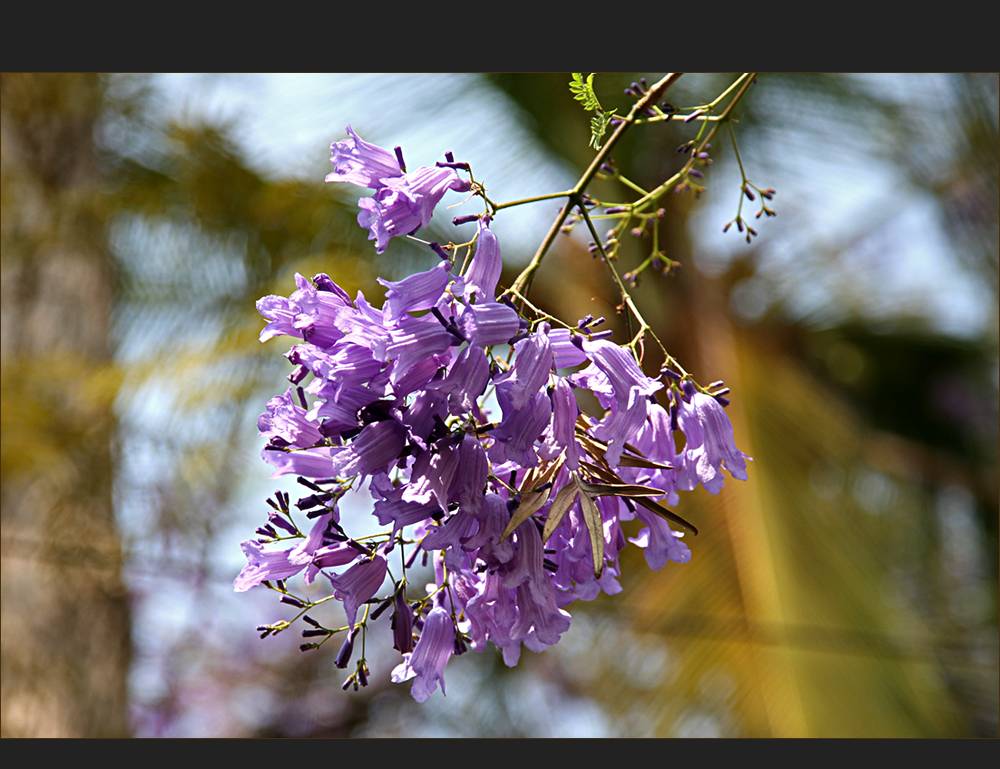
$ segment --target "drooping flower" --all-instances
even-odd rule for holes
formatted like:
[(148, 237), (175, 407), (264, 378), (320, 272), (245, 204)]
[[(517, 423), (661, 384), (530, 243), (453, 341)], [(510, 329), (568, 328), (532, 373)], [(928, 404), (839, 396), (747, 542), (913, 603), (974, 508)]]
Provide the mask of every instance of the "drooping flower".
[(492, 301), (495, 295), (496, 287), (502, 271), (502, 261), (500, 249), (496, 236), (489, 228), (490, 220), (488, 216), (483, 216), (478, 223), (477, 249), (465, 278), (465, 293), (467, 297), (477, 292), (479, 300)]
[(369, 560), (356, 563), (339, 576), (330, 576), (330, 581), (335, 590), (335, 598), (343, 601), (349, 626), (353, 628), (356, 621), (358, 608), (375, 595), (382, 583), (387, 572), (387, 561), (383, 553), (378, 552)]
[(376, 240), (377, 253), (382, 254), (392, 237), (410, 234), (429, 224), (434, 208), (448, 190), (467, 192), (471, 186), (469, 182), (460, 178), (456, 170), (452, 168), (432, 168), (426, 166), (399, 177), (384, 179), (385, 185), (378, 190), (373, 197), (361, 199), (358, 203), (362, 210), (358, 217), (359, 224), (370, 231), (369, 240)]
[(690, 402), (682, 400), (678, 405), (678, 423), (686, 438), (687, 443), (683, 454), (683, 468), (678, 481), (678, 488), (691, 491), (700, 482), (707, 491), (717, 494), (725, 484), (722, 472), (723, 465), (735, 479), (747, 480), (746, 459), (752, 459), (736, 448), (732, 425), (722, 405), (713, 397), (704, 393), (697, 392), (690, 396)]
[(404, 661), (392, 671), (392, 679), (393, 683), (401, 683), (412, 678), (416, 677), (411, 689), (412, 695), (417, 702), (425, 702), (440, 684), (442, 693), (445, 694), (444, 670), (454, 650), (455, 640), (455, 627), (452, 618), (443, 607), (435, 607), (430, 612), (424, 624), (420, 637), (412, 653), (404, 654)]
[(383, 179), (401, 176), (403, 172), (396, 157), (391, 153), (377, 146), (364, 141), (353, 131), (351, 127), (347, 126), (348, 139), (333, 143), (331, 147), (331, 160), (335, 170), (326, 176), (325, 182), (348, 182), (376, 190), (384, 186)]

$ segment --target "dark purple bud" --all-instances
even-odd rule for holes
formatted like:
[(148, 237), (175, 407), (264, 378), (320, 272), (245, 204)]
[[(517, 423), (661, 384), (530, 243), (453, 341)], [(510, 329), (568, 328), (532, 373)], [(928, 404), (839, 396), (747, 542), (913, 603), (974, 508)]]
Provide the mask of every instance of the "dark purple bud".
[(613, 206), (605, 209), (605, 214), (610, 214), (619, 213), (627, 210), (627, 207), (623, 206)]
[(728, 222), (724, 227), (723, 230), (724, 233), (728, 231), (732, 224), (732, 222)]
[(444, 167), (458, 169), (467, 171), (471, 170), (469, 164), (465, 162), (443, 162), (437, 161), (435, 165), (438, 167)]
[(406, 172), (406, 168), (403, 157), (403, 154), (400, 146), (395, 146), (394, 151), (397, 161), (401, 170), (405, 174)]
[(283, 596), (280, 600), (281, 603), (287, 604), (297, 608), (303, 608), (304, 604), (297, 599), (290, 596)]
[(660, 104), (662, 108), (666, 113), (670, 114), (676, 111), (676, 109), (670, 102), (665, 101)]
[(659, 255), (653, 258), (651, 264), (652, 268), (658, 271), (663, 271), (666, 266), (665, 262), (663, 260)]
[(730, 404), (730, 400), (724, 397), (720, 396), (715, 396), (717, 401), (724, 407), (726, 407)]
[(743, 232), (743, 224), (742, 220), (738, 219), (736, 221), (737, 227), (739, 232)]
[(318, 496), (314, 494), (299, 499), (296, 503), (296, 507), (300, 510), (305, 510), (315, 508), (322, 504), (322, 503)]
[(309, 373), (307, 367), (299, 363), (288, 376), (287, 379), (293, 384), (299, 384), (305, 377)]
[(302, 408), (308, 410), (308, 404), (305, 397), (304, 389), (301, 387), (296, 387), (296, 393), (298, 396)]
[(413, 612), (410, 606), (405, 602), (402, 589), (398, 589), (394, 599), (395, 608), (392, 620), (392, 626), (394, 642), (394, 648), (402, 653), (413, 651)]
[(593, 316), (589, 313), (586, 317), (578, 321), (578, 328), (583, 329), (587, 327), (593, 320)]
[(305, 622), (315, 627), (320, 627), (320, 623), (319, 623), (308, 615), (301, 617)]
[(454, 156), (452, 152), (447, 150), (444, 154), (446, 161), (450, 163), (450, 162), (454, 162)]
[(685, 380), (681, 385), (681, 389), (683, 392), (685, 397), (685, 401), (689, 401), (697, 392), (697, 390), (694, 385), (690, 380)]
[(593, 333), (590, 335), (590, 339), (593, 340), (607, 339), (612, 337), (614, 333), (612, 329), (607, 329), (602, 331)]
[[(275, 503), (270, 497), (266, 499), (266, 501), (270, 506), (276, 510), (280, 509), (276, 503)], [(275, 515), (273, 514), (268, 514), (271, 515)]]
[(688, 123), (692, 121), (703, 113), (705, 111), (700, 109), (693, 112), (689, 115), (685, 117), (683, 122)]
[(263, 639), (265, 638), (273, 632), (273, 628), (268, 626), (258, 626), (257, 631), (261, 633), (260, 638)]
[(455, 217), (452, 221), (453, 224), (457, 226), (463, 224), (479, 220), (479, 215), (467, 215), (465, 216)]
[(463, 640), (456, 634), (454, 645), (454, 654), (457, 656), (463, 654), (467, 651), (467, 647)]
[(692, 169), (689, 171), (689, 175), (698, 178), (704, 178), (704, 173), (696, 169)]
[(708, 385), (706, 389), (714, 389), (720, 387), (724, 385), (724, 380), (716, 380), (716, 381)]
[(675, 432), (678, 430), (678, 408), (676, 403), (671, 404), (670, 408), (671, 430)]
[(717, 397), (727, 395), (732, 391), (727, 387), (717, 392), (713, 393), (713, 397)]
[(613, 174), (615, 173), (614, 169), (606, 163), (601, 163), (600, 169), (606, 173)]
[(755, 200), (755, 196), (751, 189), (748, 188), (748, 187), (744, 187), (744, 192), (746, 196), (750, 201), (754, 201)]
[(363, 688), (368, 685), (368, 680), (366, 670), (364, 665), (361, 665), (357, 672), (357, 680)]
[[(346, 668), (352, 654), (355, 637), (360, 629), (360, 626), (356, 626), (346, 637), (339, 651), (334, 663), (337, 668), (342, 669)], [(313, 632), (311, 631), (303, 631), (306, 632)]]
[(449, 325), (449, 321), (445, 319), (442, 313), (439, 308), (435, 306), (430, 309), (432, 313), (439, 322), (447, 329)]
[(647, 89), (647, 82), (646, 78), (642, 78), (641, 77), (639, 83), (644, 91)]
[(446, 261), (450, 259), (448, 253), (442, 248), (438, 242), (433, 241), (428, 244), (440, 258)]
[(570, 334), (570, 342), (583, 351), (583, 337), (575, 334)]
[(277, 513), (269, 513), (269, 523), (274, 526), (278, 527), (290, 534), (296, 534), (296, 530), (294, 526), (282, 516)]
[(267, 526), (258, 527), (255, 531), (258, 535), (266, 537), (275, 538), (277, 535), (275, 529), (269, 525), (265, 525)]
[(661, 374), (665, 375), (672, 379), (676, 381), (681, 381), (681, 375), (668, 367), (664, 366), (661, 370)]

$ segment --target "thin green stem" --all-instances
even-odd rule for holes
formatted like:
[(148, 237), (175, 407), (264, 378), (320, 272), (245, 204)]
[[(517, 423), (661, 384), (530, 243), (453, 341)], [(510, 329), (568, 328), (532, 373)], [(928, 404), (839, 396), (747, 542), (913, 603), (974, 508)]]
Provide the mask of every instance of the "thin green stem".
[(564, 197), (572, 195), (574, 191), (570, 190), (561, 192), (547, 194), (511, 201), (496, 205), (491, 203), (494, 211), (498, 211), (507, 208), (546, 200)]
[(733, 128), (732, 127), (731, 121), (727, 121), (727, 126), (731, 139), (732, 144), (744, 184), (747, 182), (747, 179)]

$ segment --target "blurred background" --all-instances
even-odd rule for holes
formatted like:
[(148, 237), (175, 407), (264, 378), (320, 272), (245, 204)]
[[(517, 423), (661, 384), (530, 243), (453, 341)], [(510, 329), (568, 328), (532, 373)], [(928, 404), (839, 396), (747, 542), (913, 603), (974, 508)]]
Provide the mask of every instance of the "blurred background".
[[(397, 280), (437, 259), (397, 238), (380, 258), (356, 222), (358, 189), (325, 183), (331, 142), (342, 139), (349, 123), (366, 141), (403, 150), (411, 170), (453, 151), (498, 202), (570, 188), (590, 161), (589, 118), (569, 94), (569, 75), (2, 75), (2, 151), (2, 736), (490, 736), (997, 737), (998, 715), (998, 75), (762, 75), (736, 109), (736, 134), (746, 174), (759, 188), (774, 187), (777, 217), (756, 220), (752, 244), (722, 226), (736, 215), (742, 179), (727, 135), (717, 133), (701, 200), (685, 194), (664, 197), (659, 243), (683, 267), (670, 277), (645, 272), (633, 296), (670, 350), (701, 383), (726, 380), (738, 447), (754, 458), (747, 483), (729, 481), (721, 494), (687, 493), (677, 511), (699, 526), (691, 563), (650, 572), (636, 547), (623, 552), (623, 593), (569, 606), (574, 622), (560, 644), (507, 669), (493, 649), (450, 660), (446, 695), (419, 705), (388, 677), (399, 658), (380, 623), (368, 641), (371, 686), (344, 693), (332, 650), (299, 653), (297, 629), (260, 641), (254, 627), (294, 615), (263, 589), (235, 595), (231, 583), (245, 562), (238, 543), (265, 521), (265, 498), (278, 487), (300, 497), (296, 484), (269, 480), (254, 422), (270, 396), (285, 390), (287, 339), (260, 344), (256, 298), (294, 290), (293, 274), (325, 272), (350, 292), (381, 302), (376, 276)], [(532, 300), (565, 320), (604, 314), (624, 337), (606, 268), (590, 257), (583, 232), (561, 237), (534, 282)], [(699, 126), (673, 122), (633, 128), (612, 154), (621, 172), (648, 190), (670, 176), (686, 158), (675, 151)], [(538, 246), (560, 205), (549, 201), (501, 211), (495, 220), (508, 286)], [(666, 97), (679, 108), (715, 99), (735, 75), (685, 75)], [(595, 86), (605, 108), (628, 112), (626, 88), (639, 74), (598, 74)], [(482, 210), (472, 203), (435, 216), (428, 239), (468, 241), (474, 224), (455, 230), (449, 218)], [(621, 250), (621, 271), (637, 266), (650, 243), (633, 237)], [(604, 202), (628, 199), (623, 188), (599, 180), (589, 191)], [(370, 513), (360, 497), (345, 507), (356, 524)]]

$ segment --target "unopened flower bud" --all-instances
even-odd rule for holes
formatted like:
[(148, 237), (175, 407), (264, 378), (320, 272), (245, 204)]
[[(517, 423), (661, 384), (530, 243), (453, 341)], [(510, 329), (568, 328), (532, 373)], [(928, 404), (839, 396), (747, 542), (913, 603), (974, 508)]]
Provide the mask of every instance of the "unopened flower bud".
[(342, 669), (346, 668), (351, 656), (353, 652), (353, 647), (355, 638), (361, 627), (357, 625), (353, 630), (349, 632), (340, 649), (334, 663), (335, 667)]

